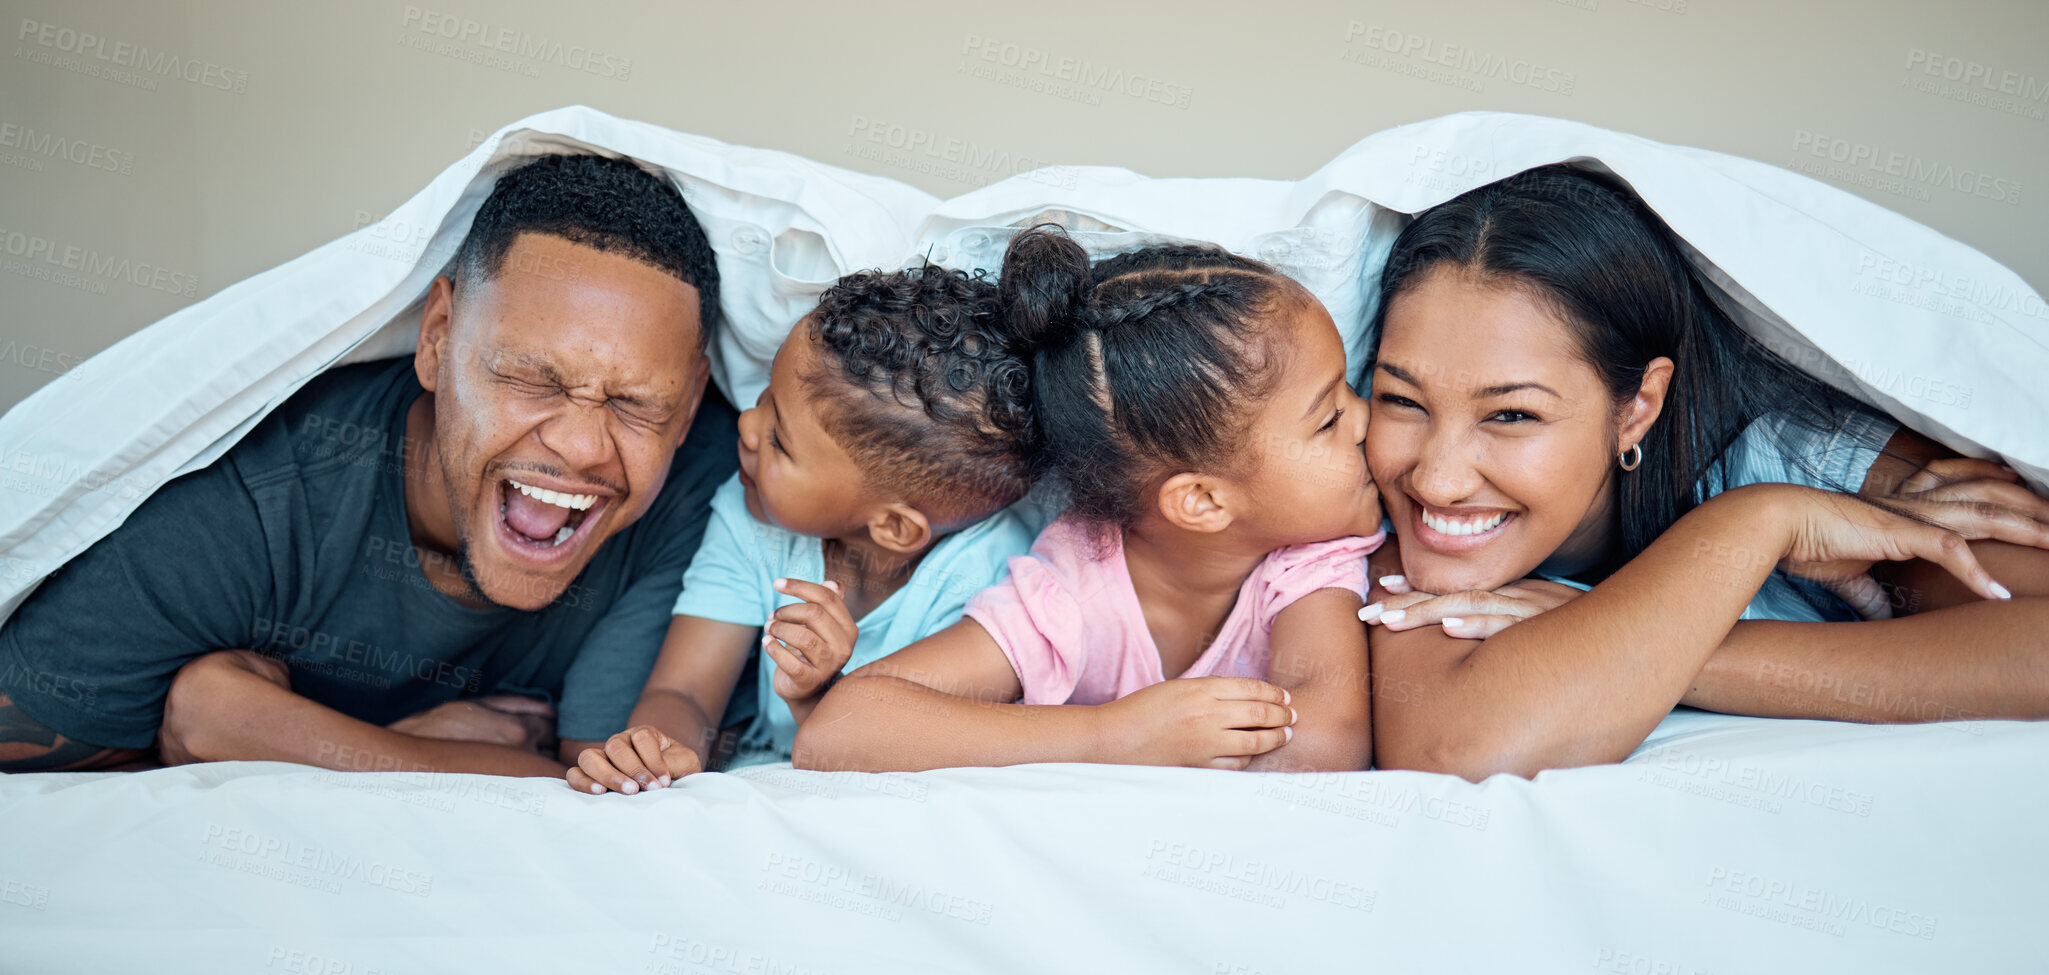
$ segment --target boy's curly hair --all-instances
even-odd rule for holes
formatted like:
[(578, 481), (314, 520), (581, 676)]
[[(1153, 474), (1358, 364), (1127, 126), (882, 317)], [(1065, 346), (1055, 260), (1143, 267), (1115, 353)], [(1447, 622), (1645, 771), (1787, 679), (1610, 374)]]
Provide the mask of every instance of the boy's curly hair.
[(896, 272), (868, 271), (846, 276), (825, 291), (810, 318), (808, 334), (819, 343), (823, 371), (803, 378), (830, 403), (819, 411), (829, 431), (862, 469), (871, 490), (897, 496), (927, 514), (941, 531), (971, 522), (1020, 500), (1032, 487), (1037, 440), (1031, 401), (1030, 344), (1007, 328), (996, 285), (982, 277), (928, 263)]

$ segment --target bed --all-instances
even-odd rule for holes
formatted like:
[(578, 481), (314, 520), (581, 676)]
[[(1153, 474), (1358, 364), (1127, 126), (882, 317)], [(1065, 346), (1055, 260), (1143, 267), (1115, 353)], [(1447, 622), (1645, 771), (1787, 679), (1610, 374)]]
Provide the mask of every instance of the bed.
[[(1883, 727), (1734, 718), (1680, 709), (1625, 764), (1482, 782), (1396, 771), (1294, 776), (1067, 765), (886, 775), (752, 768), (637, 797), (577, 795), (556, 781), (419, 773), (336, 773), (278, 764), (236, 763), (132, 773), (0, 777), (0, 972), (254, 971), (335, 974), (514, 970), (671, 972), (1170, 971), (1243, 975), (1354, 969), (1680, 973), (1767, 970), (2040, 970), (2033, 936), (2049, 855), (2035, 822), (2049, 795), (2049, 725), (1961, 720)], [(1016, 228), (1055, 218), (1100, 254), (1165, 239), (1210, 240), (1282, 266), (1329, 305), (1356, 362), (1369, 346), (1374, 273), (1407, 214), (1526, 167), (1573, 158), (1615, 172), (1679, 231), (1742, 324), (1795, 362), (1960, 451), (2010, 462), (2039, 488), (2049, 482), (2048, 307), (2018, 276), (1972, 249), (1858, 198), (1775, 167), (1553, 119), (1470, 112), (1371, 135), (1304, 180), (1154, 179), (1108, 166), (1039, 169), (943, 202), (890, 180), (569, 107), (518, 121), (492, 136), (386, 218), (142, 329), (0, 418), (6, 469), (33, 483), (0, 501), (0, 614), (11, 613), (45, 575), (110, 531), (164, 480), (209, 463), (301, 384), (334, 365), (409, 353), (420, 299), (498, 174), (531, 153), (590, 150), (630, 156), (678, 181), (718, 250), (731, 327), (714, 342), (714, 379), (730, 399), (752, 400), (777, 341), (824, 285), (843, 272), (920, 259), (991, 269)]]

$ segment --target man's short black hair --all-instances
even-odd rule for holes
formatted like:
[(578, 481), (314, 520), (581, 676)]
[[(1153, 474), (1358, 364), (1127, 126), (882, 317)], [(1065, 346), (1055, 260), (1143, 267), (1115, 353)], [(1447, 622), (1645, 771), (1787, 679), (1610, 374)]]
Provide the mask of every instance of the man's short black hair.
[(481, 207), (451, 266), (458, 289), (495, 278), (502, 271), (507, 254), (520, 233), (546, 234), (599, 250), (617, 253), (666, 272), (698, 289), (700, 297), (700, 351), (721, 319), (719, 282), (715, 256), (704, 231), (673, 184), (627, 159), (585, 154), (541, 156), (502, 174)]

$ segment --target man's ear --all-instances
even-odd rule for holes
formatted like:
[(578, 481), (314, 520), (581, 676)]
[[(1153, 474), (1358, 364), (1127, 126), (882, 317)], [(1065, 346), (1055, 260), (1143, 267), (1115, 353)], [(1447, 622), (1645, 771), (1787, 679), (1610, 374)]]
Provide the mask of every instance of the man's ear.
[(1187, 530), (1208, 533), (1220, 532), (1232, 523), (1232, 516), (1227, 506), (1228, 497), (1225, 485), (1213, 476), (1190, 472), (1172, 475), (1158, 489), (1159, 511), (1169, 524)]
[(868, 528), (871, 539), (891, 552), (905, 554), (917, 552), (928, 544), (933, 536), (933, 528), (925, 514), (910, 506), (899, 502), (889, 502), (878, 509), (869, 519)]
[(1646, 365), (1638, 392), (1624, 407), (1617, 443), (1618, 453), (1627, 453), (1630, 447), (1639, 443), (1662, 412), (1676, 366), (1670, 358), (1660, 356)]
[(709, 356), (699, 354), (695, 380), (688, 395), (687, 406), (682, 415), (682, 422), (676, 432), (676, 447), (682, 445), (694, 423), (695, 415), (701, 407), (710, 375)]
[(434, 392), (451, 325), (453, 283), (448, 276), (440, 276), (433, 280), (423, 309), (415, 358), (416, 376), (421, 386), (428, 392)]

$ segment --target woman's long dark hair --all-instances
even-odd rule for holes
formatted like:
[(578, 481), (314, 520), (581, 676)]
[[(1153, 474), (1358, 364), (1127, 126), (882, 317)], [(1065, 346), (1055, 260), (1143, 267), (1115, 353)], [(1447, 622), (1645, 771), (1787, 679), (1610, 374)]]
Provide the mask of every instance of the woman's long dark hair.
[[(1639, 553), (1699, 502), (1716, 463), (1750, 423), (1772, 414), (1821, 431), (1832, 431), (1871, 409), (1791, 365), (1736, 325), (1711, 296), (1670, 229), (1630, 190), (1610, 177), (1561, 164), (1533, 169), (1467, 193), (1418, 215), (1399, 235), (1382, 273), (1373, 335), (1380, 335), (1389, 304), (1439, 266), (1452, 266), (1527, 288), (1570, 324), (1584, 358), (1596, 369), (1617, 409), (1637, 393), (1648, 362), (1663, 355), (1676, 364), (1662, 412), (1641, 441), (1642, 467), (1619, 474), (1619, 564)], [(1788, 457), (1818, 481), (1824, 480), (1807, 458)], [(1831, 485), (1853, 493), (1860, 485)]]

